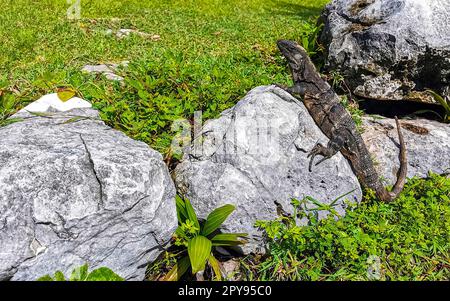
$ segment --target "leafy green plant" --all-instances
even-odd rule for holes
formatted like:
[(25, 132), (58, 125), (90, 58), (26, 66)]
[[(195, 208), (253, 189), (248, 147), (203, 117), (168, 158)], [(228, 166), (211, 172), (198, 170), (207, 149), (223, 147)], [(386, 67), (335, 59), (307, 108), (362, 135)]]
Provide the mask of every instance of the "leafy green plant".
[(344, 95), (342, 96), (341, 97), (341, 102), (342, 104), (347, 110), (350, 114), (359, 132), (363, 132), (362, 125), (363, 125), (362, 118), (365, 112), (359, 108), (359, 106), (357, 102), (353, 101), (353, 102), (349, 101), (349, 100), (348, 96)]
[(309, 56), (313, 57), (322, 52), (323, 52), (323, 48), (318, 42), (319, 35), (323, 27), (323, 24), (318, 24), (317, 18), (311, 18), (308, 20), (302, 22), (301, 27), (300, 41), (301, 45), (307, 52)]
[(16, 102), (16, 100), (13, 94), (8, 91), (9, 82), (4, 78), (0, 78), (0, 126), (2, 126), (6, 125), (10, 123), (6, 119), (15, 112)]
[(447, 97), (443, 97), (434, 91), (432, 90), (426, 90), (426, 92), (433, 96), (434, 99), (444, 108), (445, 112), (445, 114), (443, 118), (444, 122), (450, 123), (450, 99)]
[(105, 267), (101, 267), (94, 270), (88, 273), (88, 266), (89, 265), (85, 264), (81, 266), (74, 269), (73, 270), (69, 279), (66, 279), (62, 271), (56, 271), (53, 277), (49, 275), (44, 276), (39, 278), (38, 281), (123, 281), (124, 279), (118, 275), (114, 273), (111, 269)]
[(180, 257), (172, 268), (164, 278), (164, 280), (171, 281), (180, 279), (190, 268), (193, 274), (204, 271), (207, 262), (214, 272), (216, 279), (221, 280), (222, 278), (219, 261), (215, 258), (212, 251), (214, 247), (220, 246), (223, 247), (229, 247), (238, 246), (245, 243), (246, 233), (219, 233), (218, 230), (222, 224), (235, 209), (233, 205), (225, 205), (214, 210), (210, 213), (204, 222), (199, 221), (193, 207), (188, 199), (183, 199), (177, 196), (176, 201), (177, 214), (179, 225), (174, 235), (174, 244), (182, 249), (178, 253)]
[[(345, 216), (337, 219), (335, 214), (331, 211), (328, 217), (318, 220), (316, 214), (301, 213), (300, 217), (306, 217), (309, 223), (305, 225), (299, 225), (292, 219), (281, 218), (270, 221), (258, 221), (255, 225), (264, 232), (267, 238), (269, 247), (268, 256), (259, 260), (249, 257), (243, 260), (243, 274), (245, 279), (275, 280), (450, 280), (450, 179), (445, 176), (430, 174), (428, 179), (413, 178), (409, 180), (399, 198), (391, 203), (383, 203), (378, 201), (373, 193), (368, 192), (361, 204), (346, 202), (347, 212)], [(301, 209), (301, 202), (293, 201), (294, 208)], [(374, 267), (380, 272), (374, 276), (370, 273)], [(328, 209), (319, 204), (314, 208)]]
[(345, 80), (344, 76), (339, 72), (335, 70), (331, 70), (329, 74), (329, 75), (333, 89), (338, 89), (336, 88), (343, 90), (343, 88), (342, 86)]

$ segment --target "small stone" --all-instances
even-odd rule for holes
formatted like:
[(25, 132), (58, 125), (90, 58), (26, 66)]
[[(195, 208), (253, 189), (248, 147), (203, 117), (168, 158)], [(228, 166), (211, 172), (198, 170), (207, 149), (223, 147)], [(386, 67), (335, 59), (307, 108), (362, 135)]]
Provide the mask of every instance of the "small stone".
[(129, 61), (123, 61), (119, 64), (116, 64), (112, 63), (108, 64), (92, 65), (85, 65), (82, 70), (83, 72), (92, 73), (97, 73), (105, 75), (106, 78), (110, 80), (118, 81), (122, 81), (125, 79), (124, 78), (114, 73), (116, 71), (120, 68), (125, 68), (129, 65)]
[(156, 35), (151, 35), (151, 39), (154, 41), (159, 41), (161, 39), (160, 35), (158, 35), (154, 34)]
[(101, 65), (85, 65), (82, 70), (83, 71), (89, 73), (106, 73), (114, 71), (108, 66), (104, 64), (99, 64)]
[(227, 280), (231, 281), (235, 281), (239, 280), (239, 275), (240, 263), (238, 259), (230, 259), (230, 260), (223, 262), (222, 265), (224, 273)]
[(113, 73), (107, 72), (108, 73), (104, 73), (105, 77), (109, 80), (118, 81), (123, 81), (124, 79), (124, 78)]
[(116, 33), (116, 37), (120, 39), (128, 37), (132, 34), (134, 34), (144, 38), (150, 39), (154, 41), (158, 41), (161, 39), (160, 35), (155, 34), (151, 34), (143, 32), (133, 29), (119, 29)]

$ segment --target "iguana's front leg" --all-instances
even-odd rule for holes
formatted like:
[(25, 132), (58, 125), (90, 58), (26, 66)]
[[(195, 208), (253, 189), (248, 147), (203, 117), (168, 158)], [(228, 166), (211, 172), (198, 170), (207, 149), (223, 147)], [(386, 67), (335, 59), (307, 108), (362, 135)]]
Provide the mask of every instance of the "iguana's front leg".
[(317, 155), (320, 155), (324, 157), (321, 159), (315, 164), (316, 166), (328, 159), (332, 157), (344, 147), (345, 141), (344, 137), (338, 134), (334, 133), (327, 146), (327, 147), (323, 146), (321, 143), (317, 143), (310, 152), (307, 157), (311, 157), (309, 165), (309, 170), (311, 173), (314, 159)]

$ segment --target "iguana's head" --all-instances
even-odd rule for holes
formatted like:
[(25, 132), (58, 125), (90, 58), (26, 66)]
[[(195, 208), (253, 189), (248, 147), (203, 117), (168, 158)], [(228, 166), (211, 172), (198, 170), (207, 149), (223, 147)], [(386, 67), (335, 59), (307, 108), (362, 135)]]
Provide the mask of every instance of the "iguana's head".
[(304, 60), (308, 58), (306, 51), (300, 46), (296, 42), (287, 40), (280, 40), (276, 42), (279, 49), (288, 62), (289, 65), (293, 73), (300, 71), (303, 65)]

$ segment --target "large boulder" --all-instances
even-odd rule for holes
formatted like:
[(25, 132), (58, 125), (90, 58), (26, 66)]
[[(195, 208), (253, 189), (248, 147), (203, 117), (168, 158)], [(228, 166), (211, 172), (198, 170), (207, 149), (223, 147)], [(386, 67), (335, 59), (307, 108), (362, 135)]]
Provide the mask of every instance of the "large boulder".
[[(415, 120), (401, 120), (401, 126), (405, 141), (407, 152), (408, 168), (407, 177), (410, 178), (414, 176), (421, 177), (426, 177), (430, 171), (439, 174), (450, 174), (450, 125), (434, 121), (423, 119), (417, 119)], [(375, 168), (380, 176), (386, 184), (394, 185), (397, 173), (399, 169), (399, 148), (395, 120), (386, 118), (363, 117), (363, 138), (374, 159)]]
[(340, 153), (318, 166), (314, 167), (312, 172), (308, 171), (309, 160), (306, 155), (318, 141), (326, 144), (328, 140), (316, 125), (301, 101), (299, 101), (283, 90), (274, 86), (262, 86), (254, 89), (234, 107), (222, 113), (218, 119), (208, 121), (197, 139), (202, 141), (202, 147), (198, 147), (186, 155), (175, 171), (175, 179), (178, 191), (188, 198), (202, 218), (217, 207), (229, 203), (234, 204), (237, 208), (224, 225), (224, 230), (232, 232), (248, 232), (251, 236), (251, 242), (243, 248), (245, 252), (262, 250), (261, 234), (253, 226), (257, 220), (275, 219), (277, 215), (274, 201), (278, 201), (286, 211), (292, 211), (291, 199), (295, 198), (300, 200), (307, 196), (311, 196), (321, 202), (329, 203), (340, 196), (349, 193), (346, 197), (339, 200), (335, 209), (341, 214), (345, 213), (344, 200), (360, 201), (362, 195), (360, 186), (347, 161)]
[(344, 75), (356, 95), (377, 100), (408, 100), (433, 103), (433, 98), (423, 91), (429, 88), (445, 96), (450, 96), (450, 0), (333, 0), (325, 9), (322, 16), (325, 24), (321, 39), (327, 51), (326, 67), (330, 70), (337, 70)]
[[(92, 268), (106, 266), (128, 280), (140, 280), (144, 278), (146, 264), (155, 258), (170, 238), (177, 225), (176, 212), (174, 202), (175, 188), (161, 155), (143, 143), (132, 140), (124, 134), (105, 125), (98, 117), (98, 112), (90, 108), (87, 102), (74, 98), (64, 104), (54, 94), (46, 96), (15, 115), (15, 122), (0, 129), (0, 280), (34, 280), (43, 275), (61, 270), (68, 276), (72, 268), (88, 263)], [(31, 114), (26, 111), (48, 112), (44, 114)]]

